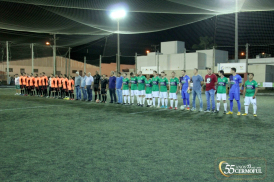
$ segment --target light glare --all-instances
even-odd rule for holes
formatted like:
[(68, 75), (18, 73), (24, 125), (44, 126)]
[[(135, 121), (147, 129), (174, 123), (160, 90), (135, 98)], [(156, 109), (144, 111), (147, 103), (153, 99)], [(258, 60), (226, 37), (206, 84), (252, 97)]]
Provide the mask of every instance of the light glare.
[(126, 16), (126, 14), (125, 10), (119, 10), (111, 12), (111, 16), (110, 14), (111, 18), (115, 19), (119, 19), (122, 18)]

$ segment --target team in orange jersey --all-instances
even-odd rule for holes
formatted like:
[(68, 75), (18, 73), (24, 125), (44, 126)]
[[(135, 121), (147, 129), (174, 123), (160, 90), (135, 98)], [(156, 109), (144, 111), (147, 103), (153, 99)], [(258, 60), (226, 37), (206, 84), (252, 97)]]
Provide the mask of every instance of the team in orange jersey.
[(44, 71), (43, 73), (37, 74), (34, 76), (31, 74), (22, 73), (20, 77), (19, 78), (19, 82), (21, 90), (21, 95), (28, 96), (35, 96), (51, 98), (65, 98), (68, 100), (74, 100), (74, 81), (71, 75), (69, 79), (66, 75), (63, 76), (62, 74), (54, 76), (52, 73), (49, 78), (45, 75)]

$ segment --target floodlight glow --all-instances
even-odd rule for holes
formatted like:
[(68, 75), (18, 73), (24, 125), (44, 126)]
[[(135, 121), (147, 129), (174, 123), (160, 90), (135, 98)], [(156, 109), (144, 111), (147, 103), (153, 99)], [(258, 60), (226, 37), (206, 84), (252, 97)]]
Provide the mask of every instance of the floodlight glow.
[(262, 54), (264, 55), (266, 53), (263, 52)]
[(126, 16), (126, 14), (125, 10), (119, 10), (111, 12), (110, 16), (111, 16), (112, 19), (118, 19), (122, 18)]
[(244, 52), (242, 52), (241, 55), (244, 56)]
[(46, 45), (50, 45), (50, 43), (48, 42), (46, 42)]
[(147, 54), (151, 52), (149, 50), (145, 51), (147, 52)]

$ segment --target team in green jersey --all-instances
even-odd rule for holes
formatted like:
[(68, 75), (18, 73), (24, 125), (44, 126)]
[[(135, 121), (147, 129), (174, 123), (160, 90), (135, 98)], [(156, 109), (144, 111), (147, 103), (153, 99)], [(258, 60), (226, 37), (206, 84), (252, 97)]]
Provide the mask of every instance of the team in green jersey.
[(173, 102), (175, 99), (175, 110), (177, 110), (178, 102), (177, 96), (179, 89), (179, 80), (176, 76), (175, 78), (175, 73), (173, 70), (172, 75), (172, 76), (170, 80), (170, 88), (169, 95), (170, 101), (170, 105), (169, 109), (173, 109)]
[[(127, 78), (127, 73), (124, 73), (123, 76), (124, 77), (122, 81), (122, 94), (124, 98), (124, 105), (128, 104), (129, 106), (130, 102), (129, 89), (130, 80)], [(127, 104), (127, 100), (128, 98), (128, 102)]]
[(142, 71), (139, 71), (137, 79), (138, 83), (138, 98), (137, 102), (138, 100), (137, 104), (138, 106), (142, 106), (142, 108), (145, 103), (145, 83), (146, 77), (142, 75)]
[(147, 79), (145, 81), (145, 88), (147, 103), (147, 107), (151, 107), (152, 101), (152, 79), (150, 79), (150, 75), (147, 75)]
[(241, 115), (247, 115), (248, 113), (248, 108), (250, 104), (250, 102), (253, 106), (253, 114), (256, 118), (257, 114), (256, 113), (257, 109), (256, 100), (256, 95), (258, 91), (258, 85), (256, 81), (254, 80), (253, 79), (254, 75), (253, 73), (249, 73), (249, 79), (245, 82), (244, 87), (243, 98), (244, 96), (245, 113)]
[[(122, 86), (124, 99), (124, 103), (130, 103), (130, 95), (131, 95), (132, 99), (132, 103), (134, 103), (134, 95), (138, 95), (137, 99), (138, 101), (138, 105), (142, 106), (145, 104), (145, 100), (147, 100), (147, 107), (155, 106), (155, 98), (158, 98), (158, 107), (160, 106), (161, 100), (162, 102), (161, 108), (167, 108), (167, 95), (169, 89), (170, 109), (173, 109), (173, 104), (175, 99), (175, 109), (177, 109), (178, 100), (176, 95), (178, 94), (180, 81), (176, 76), (175, 78), (175, 72), (172, 73), (170, 80), (167, 79), (165, 72), (161, 72), (161, 77), (158, 76), (156, 71), (153, 72), (154, 77), (150, 78), (150, 75), (143, 76), (141, 70), (136, 77), (132, 72), (129, 78), (131, 79), (127, 78), (127, 74), (124, 74), (123, 82)], [(248, 115), (248, 106), (253, 103), (254, 116), (257, 116), (256, 113), (257, 108), (256, 103), (256, 97), (258, 84), (254, 79), (253, 81), (254, 74), (250, 73), (249, 78), (245, 83), (244, 91), (245, 105), (245, 114), (242, 115)], [(226, 96), (228, 83), (229, 81), (224, 75), (224, 71), (220, 70), (218, 73), (219, 77), (217, 83), (217, 111), (219, 111), (220, 106), (220, 102), (222, 99), (224, 106), (224, 114), (227, 110)], [(131, 94), (128, 93), (131, 89)]]
[(227, 88), (228, 80), (225, 76), (224, 78), (224, 71), (222, 70), (221, 69), (218, 73), (219, 77), (217, 83), (217, 108), (216, 106), (217, 113), (219, 112), (220, 104), (220, 100), (224, 101), (223, 102), (224, 108), (224, 114), (226, 114), (227, 110), (226, 96), (226, 92)]

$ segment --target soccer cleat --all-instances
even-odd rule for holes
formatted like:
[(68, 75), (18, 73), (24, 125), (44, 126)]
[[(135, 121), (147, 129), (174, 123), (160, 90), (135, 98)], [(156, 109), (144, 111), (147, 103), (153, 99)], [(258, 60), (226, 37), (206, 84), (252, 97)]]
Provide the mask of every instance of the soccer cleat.
[(257, 114), (253, 114), (254, 117), (257, 117)]
[(143, 107), (142, 103), (140, 106)]
[(145, 106), (148, 107), (152, 107), (149, 105)]
[(157, 107), (158, 108), (160, 108), (159, 104)]
[(175, 106), (174, 110), (178, 110), (177, 106), (176, 108)]
[(237, 114), (238, 116), (242, 114), (240, 113), (239, 111)]
[(220, 113), (218, 112), (220, 111), (216, 110), (212, 113)]
[(191, 110), (192, 111), (196, 111), (196, 108), (193, 107)]
[(203, 112), (203, 110), (204, 109), (200, 108), (199, 112)]
[(225, 114), (229, 115), (232, 115), (234, 113), (230, 111)]
[(224, 111), (223, 114), (226, 114), (226, 111)]
[(165, 106), (161, 106), (161, 108), (165, 108)]
[(207, 109), (205, 110), (203, 111), (205, 112), (209, 112), (211, 111)]
[(246, 116), (247, 116), (247, 113), (245, 113), (241, 115)]
[(173, 107), (169, 107), (169, 109), (173, 109)]
[(187, 108), (188, 112), (190, 109), (188, 106)]
[(165, 109), (167, 109), (167, 106), (165, 106)]
[(217, 110), (212, 110), (212, 113), (218, 113)]

